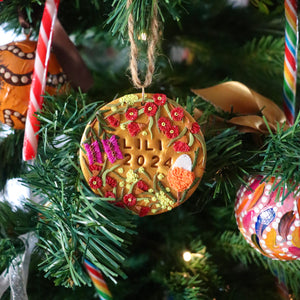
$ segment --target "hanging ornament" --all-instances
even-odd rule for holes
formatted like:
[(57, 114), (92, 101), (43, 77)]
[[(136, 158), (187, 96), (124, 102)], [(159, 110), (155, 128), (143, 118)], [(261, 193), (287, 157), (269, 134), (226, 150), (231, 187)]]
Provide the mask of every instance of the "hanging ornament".
[(181, 204), (189, 198), (198, 185), (204, 172), (206, 157), (205, 143), (198, 123), (192, 118), (190, 114), (174, 101), (170, 100), (163, 94), (130, 94), (115, 100), (104, 106), (96, 112), (95, 118), (87, 125), (81, 141), (80, 162), (82, 170), (86, 180), (93, 191), (100, 196), (106, 198), (117, 205), (127, 208), (140, 216), (151, 215), (166, 212)]
[(300, 259), (300, 220), (299, 216), (300, 200), (300, 196), (290, 193), (283, 201), (283, 192), (281, 190), (279, 200), (276, 196), (279, 188), (272, 190), (273, 183), (278, 184), (279, 180), (272, 178), (268, 181), (262, 182), (263, 176), (256, 176), (249, 179), (248, 183), (249, 187), (242, 186), (237, 193), (237, 198), (235, 206), (235, 215), (238, 227), (243, 236), (251, 246), (264, 255), (273, 259), (286, 260), (291, 260)]
[[(6, 45), (0, 46), (0, 121), (5, 124), (17, 129), (24, 129), (29, 101), (30, 88), (32, 80), (33, 70), (35, 58), (36, 42), (27, 39), (23, 41), (10, 43)], [(64, 90), (66, 82), (66, 76), (63, 72), (58, 62), (52, 53), (49, 60), (49, 67), (47, 77), (46, 92), (53, 95), (57, 90), (58, 86), (62, 86), (60, 91)]]

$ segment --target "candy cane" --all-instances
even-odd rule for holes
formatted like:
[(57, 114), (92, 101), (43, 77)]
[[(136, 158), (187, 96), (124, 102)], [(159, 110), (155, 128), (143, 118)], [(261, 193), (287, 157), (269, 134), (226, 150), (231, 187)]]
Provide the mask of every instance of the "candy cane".
[(23, 160), (27, 161), (35, 158), (37, 152), (39, 123), (35, 115), (36, 112), (39, 112), (42, 107), (43, 101), (42, 95), (45, 89), (47, 72), (52, 40), (54, 23), (56, 18), (60, 0), (46, 0), (38, 38), (34, 68), (32, 82), (30, 90), (30, 98), (25, 127), (25, 131), (23, 147)]
[(101, 300), (112, 300), (112, 296), (103, 277), (103, 276), (99, 269), (87, 260), (86, 261), (85, 259), (84, 264), (93, 283), (98, 293)]
[(298, 40), (298, 28), (297, 5), (297, 0), (285, 0), (285, 14), (286, 18), (285, 29), (285, 45), (284, 68), (284, 82), (283, 86), (284, 104), (284, 110), (287, 120), (290, 125), (294, 124), (295, 112), (296, 92), (297, 70), (297, 62)]

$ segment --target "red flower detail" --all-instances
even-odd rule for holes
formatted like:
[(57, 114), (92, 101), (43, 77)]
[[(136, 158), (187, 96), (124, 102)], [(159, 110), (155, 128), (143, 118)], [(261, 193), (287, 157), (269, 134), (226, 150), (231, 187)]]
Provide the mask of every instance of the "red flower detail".
[(89, 184), (91, 188), (96, 189), (101, 188), (102, 186), (102, 181), (99, 177), (95, 176), (91, 177), (89, 180)]
[(149, 102), (148, 101), (144, 107), (144, 112), (147, 116), (152, 117), (150, 116), (154, 116), (157, 110), (157, 106), (153, 103)]
[(133, 122), (129, 123), (127, 127), (129, 132), (131, 136), (135, 136), (140, 132), (140, 128), (138, 124), (136, 122)]
[(124, 201), (125, 205), (130, 206), (134, 206), (136, 203), (136, 197), (132, 194), (126, 194), (123, 198), (123, 203)]
[(89, 170), (92, 171), (101, 171), (102, 170), (102, 166), (101, 166), (97, 164), (93, 164), (89, 166)]
[(164, 117), (162, 117), (158, 119), (158, 123), (159, 129), (163, 132), (165, 132), (169, 130), (171, 126), (171, 122), (168, 118)]
[(149, 187), (148, 186), (144, 181), (140, 180), (137, 182), (137, 187), (143, 191), (148, 191)]
[(171, 126), (165, 133), (168, 138), (171, 139), (172, 139), (178, 136), (179, 134), (179, 130), (177, 126)]
[(164, 105), (166, 103), (166, 99), (167, 99), (166, 95), (162, 94), (154, 94), (153, 97), (154, 103), (160, 106)]
[(196, 134), (199, 133), (200, 129), (200, 125), (196, 122), (192, 123), (192, 125), (190, 131), (192, 134)]
[(104, 196), (106, 197), (104, 198), (111, 198), (115, 199), (116, 197), (116, 196), (113, 192), (109, 191), (107, 191)]
[(116, 187), (117, 186), (117, 182), (116, 179), (113, 178), (109, 176), (107, 176), (106, 179), (106, 184), (110, 185), (112, 187)]
[(139, 213), (139, 216), (142, 217), (146, 216), (150, 210), (150, 207), (142, 207)]
[(183, 119), (184, 115), (184, 110), (180, 107), (176, 107), (177, 108), (173, 108), (171, 111), (171, 115), (173, 120), (176, 121), (181, 121)]
[(177, 152), (186, 152), (190, 151), (190, 149), (189, 145), (185, 143), (180, 141), (176, 141), (173, 146), (174, 150)]
[(135, 108), (130, 108), (126, 111), (125, 116), (127, 120), (129, 120), (133, 121), (137, 119), (138, 115), (138, 110)]
[(107, 116), (107, 120), (112, 127), (118, 127), (120, 125), (120, 121), (113, 116), (112, 115), (108, 117)]

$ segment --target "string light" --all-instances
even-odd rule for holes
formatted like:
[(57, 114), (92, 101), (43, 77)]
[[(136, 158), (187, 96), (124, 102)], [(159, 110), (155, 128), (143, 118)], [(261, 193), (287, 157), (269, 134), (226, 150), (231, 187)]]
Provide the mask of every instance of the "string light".
[(186, 250), (183, 254), (183, 257), (184, 261), (188, 262), (192, 259), (192, 255), (191, 252), (187, 251)]
[(138, 37), (139, 41), (140, 40), (146, 41), (147, 39), (147, 34), (144, 32), (142, 32)]
[(196, 258), (200, 258), (200, 259), (204, 257), (204, 255), (200, 253), (191, 253), (190, 251), (186, 251), (184, 252), (183, 252), (182, 256), (184, 260), (184, 261), (188, 262), (192, 260), (192, 259), (198, 257)]

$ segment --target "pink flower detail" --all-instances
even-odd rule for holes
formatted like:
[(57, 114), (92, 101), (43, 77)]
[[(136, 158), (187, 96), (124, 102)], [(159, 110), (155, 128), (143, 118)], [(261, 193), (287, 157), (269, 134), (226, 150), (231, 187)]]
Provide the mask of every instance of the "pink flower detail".
[(183, 119), (184, 115), (184, 110), (180, 107), (176, 107), (177, 108), (173, 108), (171, 111), (171, 115), (173, 120), (176, 121), (181, 121)]
[(172, 139), (178, 136), (179, 134), (179, 130), (177, 126), (171, 126), (165, 133), (168, 138), (171, 139)]
[(126, 111), (125, 116), (127, 120), (129, 120), (133, 121), (137, 119), (138, 115), (138, 110), (135, 108), (130, 108)]
[(136, 122), (133, 122), (129, 123), (127, 127), (129, 132), (131, 136), (135, 136), (140, 132), (140, 128), (138, 124)]
[(130, 206), (134, 206), (136, 203), (136, 197), (134, 195), (130, 193), (131, 194), (127, 194), (123, 197), (123, 201), (125, 205)]
[(87, 143), (85, 143), (83, 144), (86, 151), (87, 157), (88, 157), (89, 165), (93, 165), (95, 163), (103, 163), (102, 158), (101, 152), (100, 149), (98, 142), (99, 141), (95, 141), (90, 145)]
[(186, 152), (190, 151), (190, 148), (188, 144), (180, 141), (176, 141), (173, 146), (174, 150), (177, 152)]
[(99, 177), (95, 176), (92, 176), (89, 180), (89, 184), (92, 189), (97, 189), (102, 187), (102, 181)]
[(157, 110), (157, 106), (153, 103), (151, 102), (147, 102), (144, 107), (144, 113), (148, 116), (150, 117), (155, 115)]
[(160, 106), (164, 105), (166, 102), (167, 97), (166, 96), (165, 94), (157, 94), (159, 93), (153, 95), (153, 97), (154, 103)]
[(115, 135), (112, 135), (110, 139), (108, 139), (102, 140), (102, 142), (104, 150), (105, 151), (110, 162), (113, 163), (118, 159), (123, 159), (123, 155), (119, 147), (117, 139)]
[(196, 122), (192, 123), (192, 125), (190, 131), (192, 134), (196, 134), (199, 133), (200, 129), (200, 125)]

